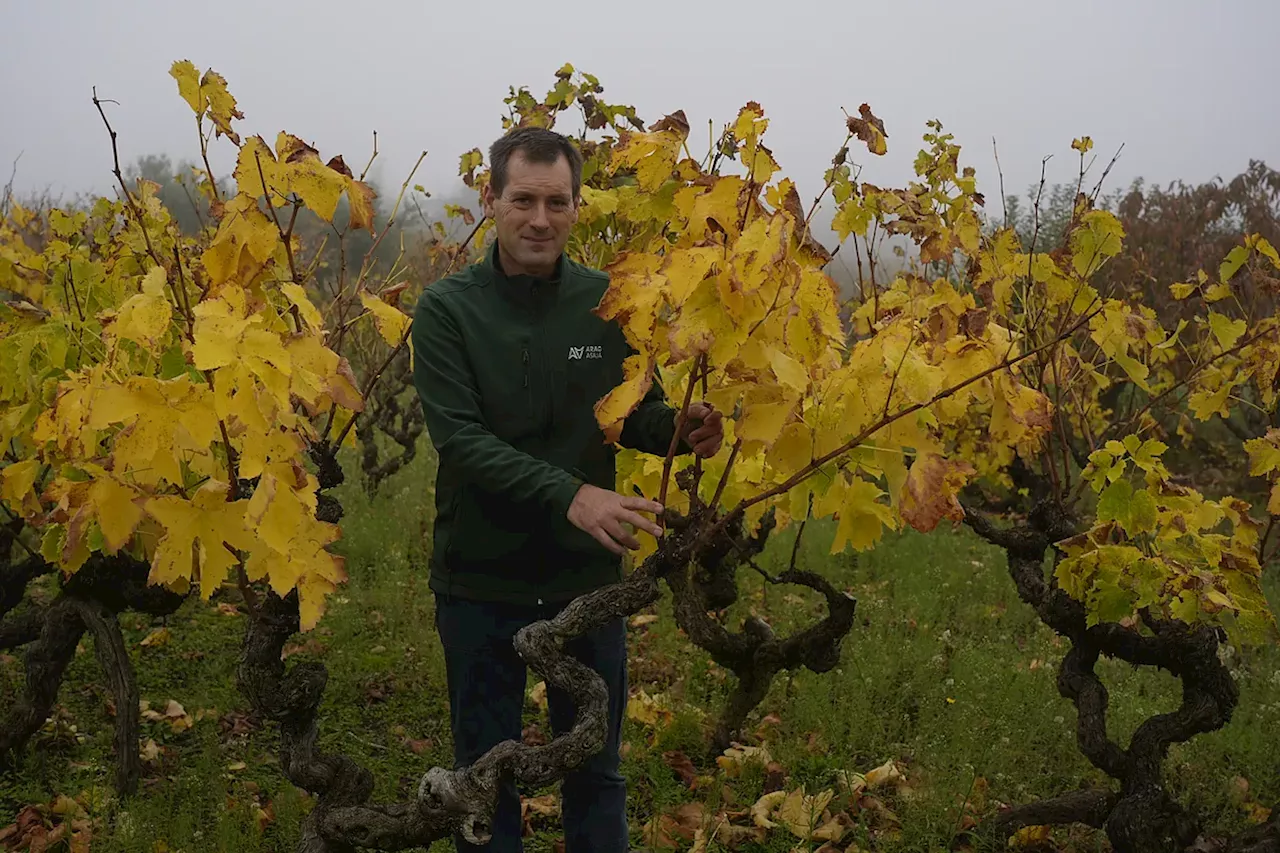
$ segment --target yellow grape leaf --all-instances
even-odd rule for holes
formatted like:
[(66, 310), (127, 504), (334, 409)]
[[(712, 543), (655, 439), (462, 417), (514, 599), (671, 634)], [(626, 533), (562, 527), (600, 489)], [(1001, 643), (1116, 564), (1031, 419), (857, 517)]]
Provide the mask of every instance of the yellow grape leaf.
[(713, 269), (722, 254), (720, 249), (713, 247), (695, 247), (671, 252), (663, 268), (667, 289), (666, 296), (669, 303), (675, 308), (679, 308)]
[(215, 126), (217, 135), (226, 135), (235, 145), (240, 145), (240, 136), (232, 130), (230, 123), (234, 119), (242, 119), (243, 115), (236, 107), (236, 101), (227, 89), (225, 77), (210, 69), (205, 72), (200, 84), (201, 94), (207, 105), (208, 114)]
[(1270, 429), (1264, 437), (1247, 440), (1243, 444), (1250, 461), (1249, 475), (1254, 476), (1261, 476), (1269, 474), (1280, 469), (1280, 429)]
[(136, 490), (113, 479), (101, 478), (95, 480), (89, 490), (89, 499), (93, 503), (99, 526), (103, 534), (107, 553), (114, 554), (127, 543), (144, 514), (138, 503), (140, 496)]
[(1243, 336), (1247, 328), (1247, 322), (1243, 319), (1231, 320), (1224, 315), (1210, 311), (1208, 321), (1211, 332), (1223, 350), (1229, 350)]
[(239, 194), (255, 200), (259, 197), (265, 197), (272, 205), (279, 206), (287, 201), (288, 181), (273, 152), (260, 135), (254, 135), (246, 140), (239, 150), (233, 176)]
[(993, 376), (994, 393), (992, 402), (991, 431), (994, 436), (1015, 445), (1025, 442), (1036, 442), (1051, 426), (1051, 403), (1045, 395), (1023, 385), (1006, 373), (998, 373)]
[(813, 457), (812, 448), (812, 437), (810, 429), (803, 421), (797, 420), (786, 424), (766, 454), (766, 461), (780, 479), (788, 478), (810, 463)]
[(1175, 283), (1170, 285), (1171, 294), (1175, 300), (1184, 300), (1196, 290), (1197, 285), (1188, 283)]
[(233, 279), (246, 280), (256, 274), (272, 256), (280, 240), (279, 232), (274, 223), (259, 209), (256, 198), (242, 192), (225, 204), (223, 217), (216, 234), (200, 259), (215, 286)]
[(371, 313), (379, 333), (390, 346), (398, 346), (403, 339), (412, 319), (395, 307), (386, 303), (374, 295), (364, 291), (361, 295), (362, 305)]
[(860, 235), (864, 234), (871, 223), (873, 216), (871, 208), (865, 204), (863, 197), (854, 195), (840, 205), (832, 219), (831, 228), (836, 232), (838, 239), (842, 242), (848, 238), (850, 234)]
[(647, 133), (623, 131), (613, 154), (613, 168), (621, 166), (634, 169), (637, 183), (642, 191), (651, 192), (658, 190), (671, 176), (688, 130), (686, 125), (683, 133), (669, 125), (667, 129)]
[(1091, 276), (1108, 259), (1120, 253), (1124, 234), (1123, 227), (1118, 219), (1106, 210), (1093, 210), (1081, 217), (1080, 223), (1071, 233), (1070, 242), (1073, 266), (1077, 274), (1083, 277)]
[(227, 501), (230, 489), (227, 483), (209, 479), (190, 501), (177, 496), (153, 497), (146, 502), (146, 511), (164, 527), (165, 534), (156, 545), (149, 582), (173, 586), (183, 580), (198, 581), (202, 597), (208, 599), (237, 562), (236, 556), (225, 546), (246, 551), (254, 549), (255, 538), (245, 525), (245, 501)]
[(738, 229), (740, 202), (746, 188), (745, 180), (737, 175), (713, 177), (710, 189), (700, 185), (685, 187), (676, 193), (675, 203), (681, 215), (688, 219), (687, 236), (696, 243), (715, 237), (710, 222), (720, 227), (715, 231), (734, 237)]
[(724, 771), (726, 776), (730, 778), (735, 778), (742, 775), (743, 769), (753, 764), (765, 767), (773, 760), (766, 746), (746, 746), (736, 744), (724, 750), (721, 756), (716, 757), (716, 764)]
[(767, 446), (772, 444), (778, 437), (787, 419), (795, 409), (796, 398), (782, 395), (777, 389), (765, 386), (749, 388), (744, 399), (742, 415), (738, 418), (735, 433), (743, 442), (759, 442)]
[[(247, 429), (240, 438), (239, 473), (242, 478), (251, 479), (258, 476), (272, 463), (284, 464), (293, 459), (304, 449), (303, 439), (288, 428), (269, 428), (265, 422), (260, 422), (259, 429)], [(259, 424), (250, 424), (243, 416), (240, 420), (248, 426), (258, 426)], [(244, 412), (243, 408), (232, 412)]]
[(140, 344), (151, 352), (156, 352), (160, 345), (168, 336), (172, 314), (171, 303), (163, 295), (140, 293), (132, 296), (122, 305), (115, 319), (106, 331), (114, 338), (125, 338)]
[(343, 567), (344, 559), (338, 556), (325, 554), (332, 564), (332, 577), (319, 573), (308, 574), (298, 583), (299, 599), (300, 629), (305, 632), (315, 627), (325, 610), (325, 602), (328, 596), (335, 592), (338, 584), (344, 582), (347, 576)]
[(782, 385), (801, 395), (808, 389), (810, 377), (805, 367), (793, 358), (781, 350), (770, 348), (768, 352), (768, 359), (774, 374)]
[(1093, 145), (1093, 140), (1088, 136), (1082, 136), (1084, 137), (1073, 139), (1071, 146), (1071, 148), (1078, 151), (1082, 154), (1086, 153), (1092, 149)]
[(34, 484), (39, 476), (42, 464), (39, 459), (32, 458), (6, 465), (0, 472), (0, 497), (17, 514), (24, 517), (39, 511), (39, 502), (34, 490)]
[(118, 424), (123, 428), (116, 434), (111, 454), (115, 470), (130, 471), (134, 482), (144, 485), (157, 485), (161, 479), (177, 484), (184, 483), (181, 462), (186, 461), (194, 470), (200, 468), (200, 460), (211, 461), (209, 446), (218, 431), (217, 418), (210, 417), (211, 391), (204, 383), (192, 384), (185, 375), (168, 381), (135, 376), (123, 384), (107, 382), (92, 386), (92, 406), (85, 413), (63, 409), (61, 402), (55, 411), (64, 436), (75, 435), (82, 442), (97, 431)]
[(619, 207), (619, 201), (617, 192), (597, 189), (587, 186), (581, 186), (582, 204), (581, 213), (583, 221), (591, 221), (599, 217), (616, 213)]
[(317, 155), (309, 152), (284, 164), (283, 168), (288, 178), (289, 189), (300, 197), (308, 209), (327, 222), (331, 222), (343, 191), (347, 186), (347, 179), (340, 173), (324, 164)]
[(286, 347), (292, 364), (292, 372), (290, 378), (290, 391), (299, 397), (313, 414), (325, 408), (330, 401), (354, 412), (363, 411), (363, 399), (356, 385), (356, 381), (348, 363), (325, 345), (319, 335), (313, 334), (293, 338)]
[(956, 522), (963, 521), (964, 513), (957, 496), (970, 477), (977, 473), (973, 466), (961, 460), (948, 460), (931, 453), (922, 453), (916, 457), (909, 469), (899, 506), (899, 513), (903, 520), (920, 532), (931, 532), (943, 518)]
[(744, 160), (748, 165), (748, 174), (751, 181), (758, 185), (767, 184), (780, 169), (779, 165), (772, 155), (771, 150), (763, 145), (756, 145), (754, 152), (748, 155)]
[(329, 553), (324, 549), (341, 535), (338, 526), (315, 519), (315, 478), (307, 477), (305, 491), (296, 491), (278, 477), (264, 476), (250, 503), (244, 518), (260, 536), (265, 546), (256, 548), (246, 564), (246, 573), (252, 581), (266, 579), (277, 594), (282, 596), (297, 587), (302, 631), (311, 630), (323, 613), (326, 598), (347, 578), (343, 558)]
[(285, 282), (280, 285), (281, 289), (292, 305), (296, 307), (305, 323), (314, 331), (321, 331), (324, 327), (323, 319), (319, 311), (311, 301), (304, 288), (294, 282)]
[(1234, 247), (1220, 265), (1219, 274), (1220, 281), (1224, 283), (1232, 278), (1249, 257), (1249, 248), (1243, 245)]
[(1265, 257), (1278, 269), (1280, 269), (1280, 254), (1272, 244), (1268, 240), (1257, 233), (1246, 235), (1246, 245)]
[(1230, 286), (1222, 283), (1214, 283), (1205, 288), (1204, 295), (1205, 301), (1209, 303), (1217, 302), (1230, 297), (1232, 292)]
[(745, 146), (752, 145), (767, 128), (769, 123), (761, 107), (757, 102), (752, 101), (741, 107), (732, 129), (736, 141)]
[(614, 443), (618, 441), (626, 419), (635, 409), (652, 385), (654, 364), (652, 358), (642, 354), (633, 354), (625, 359), (623, 366), (624, 379), (622, 383), (614, 388), (594, 405), (595, 416), (608, 442)]
[(834, 555), (845, 550), (846, 545), (850, 545), (856, 550), (866, 550), (878, 542), (883, 533), (883, 527), (896, 528), (896, 522), (892, 509), (878, 500), (885, 493), (872, 483), (856, 475), (844, 490), (839, 511), (839, 520), (831, 551)]
[(609, 286), (593, 313), (602, 320), (613, 320), (622, 328), (627, 339), (636, 349), (643, 349), (652, 337), (662, 293), (666, 280), (659, 271), (664, 259), (655, 255), (639, 252), (629, 253), (623, 252), (605, 270), (609, 277)]
[(458, 176), (468, 176), (474, 173), (475, 169), (480, 168), (483, 164), (483, 154), (478, 148), (468, 151), (460, 156)]
[(173, 62), (169, 73), (177, 82), (179, 93), (197, 115), (201, 115), (205, 108), (205, 99), (201, 91), (198, 70), (190, 60), (181, 60)]

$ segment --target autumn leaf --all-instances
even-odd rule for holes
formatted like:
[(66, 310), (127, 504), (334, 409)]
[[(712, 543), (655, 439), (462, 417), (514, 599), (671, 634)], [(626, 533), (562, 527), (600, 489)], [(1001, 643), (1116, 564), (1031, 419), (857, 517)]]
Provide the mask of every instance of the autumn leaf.
[(650, 388), (653, 380), (653, 361), (644, 355), (636, 354), (627, 357), (623, 364), (624, 379), (622, 384), (616, 387), (594, 405), (594, 410), (597, 421), (604, 433), (607, 442), (617, 442), (621, 434), (625, 419), (633, 412)]
[(860, 104), (858, 116), (850, 116), (847, 120), (848, 131), (866, 144), (869, 151), (874, 154), (881, 155), (885, 154), (887, 150), (886, 140), (887, 136), (883, 122), (873, 114), (868, 104)]
[(167, 627), (161, 627), (151, 630), (140, 642), (140, 646), (145, 647), (160, 647), (168, 644), (172, 638), (172, 631)]
[(961, 460), (947, 460), (936, 454), (926, 453), (917, 455), (910, 467), (899, 507), (903, 520), (922, 533), (932, 531), (943, 518), (956, 522), (962, 521), (965, 515), (958, 498), (959, 492), (977, 472), (973, 466)]
[(373, 188), (364, 182), (348, 177), (346, 189), (349, 205), (349, 227), (358, 230), (362, 229), (372, 233), (374, 229), (375, 201), (377, 194)]
[(372, 316), (377, 330), (387, 344), (394, 347), (399, 345), (404, 338), (412, 319), (397, 308), (390, 305), (367, 291), (360, 294), (362, 304)]

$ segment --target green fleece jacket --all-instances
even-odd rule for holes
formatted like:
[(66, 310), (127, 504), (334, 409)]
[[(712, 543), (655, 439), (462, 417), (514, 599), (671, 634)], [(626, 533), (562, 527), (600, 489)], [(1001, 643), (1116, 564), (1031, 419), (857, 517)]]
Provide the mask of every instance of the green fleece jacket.
[[(582, 483), (615, 489), (615, 447), (606, 443), (592, 411), (595, 402), (623, 380), (622, 363), (632, 351), (618, 325), (592, 315), (608, 285), (607, 275), (562, 257), (551, 280), (503, 274), (495, 245), (483, 260), (426, 288), (416, 305), (412, 334), (414, 377), (429, 435), (439, 455), (430, 587), (438, 593), (472, 599), (531, 604), (564, 601), (621, 579), (621, 560), (566, 520), (567, 510)], [(623, 446), (665, 456), (674, 433), (675, 413), (656, 382), (626, 423), (619, 439)]]

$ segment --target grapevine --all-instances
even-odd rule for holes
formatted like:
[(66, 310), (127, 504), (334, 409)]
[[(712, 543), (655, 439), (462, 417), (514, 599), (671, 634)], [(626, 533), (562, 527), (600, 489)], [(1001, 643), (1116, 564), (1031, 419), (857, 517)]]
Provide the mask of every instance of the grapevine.
[[(455, 831), (482, 843), (501, 777), (537, 786), (557, 780), (602, 744), (606, 707), (601, 680), (562, 652), (567, 639), (655, 602), (665, 581), (681, 628), (738, 678), (710, 744), (723, 751), (783, 669), (831, 670), (853, 625), (854, 599), (796, 561), (800, 536), (817, 519), (833, 521), (832, 553), (872, 549), (888, 531), (963, 523), (1004, 551), (1019, 595), (1069, 643), (1058, 689), (1077, 706), (1080, 750), (1120, 787), (1016, 808), (994, 821), (997, 833), (1038, 822), (1079, 820), (1105, 829), (1117, 851), (1179, 850), (1195, 842), (1199, 825), (1164, 790), (1159, 767), (1169, 746), (1227, 723), (1240, 691), (1217, 657), (1219, 645), (1275, 642), (1276, 622), (1260, 586), (1269, 532), (1280, 509), (1280, 431), (1250, 436), (1240, 454), (1270, 491), (1264, 515), (1238, 496), (1207, 497), (1180, 483), (1163, 458), (1178, 435), (1246, 405), (1274, 410), (1280, 379), (1276, 249), (1260, 235), (1245, 235), (1217, 269), (1169, 289), (1184, 308), (1171, 330), (1127, 283), (1098, 274), (1124, 245), (1120, 220), (1080, 191), (1058, 246), (989, 225), (975, 172), (940, 122), (930, 121), (906, 186), (885, 189), (861, 180), (857, 159), (887, 152), (889, 132), (867, 103), (844, 117), (842, 141), (808, 206), (765, 142), (770, 122), (760, 104), (747, 103), (699, 155), (683, 111), (646, 125), (631, 107), (604, 103), (599, 80), (566, 64), (543, 100), (513, 88), (503, 126), (552, 125), (571, 107), (582, 113), (583, 193), (570, 253), (611, 277), (596, 314), (621, 326), (631, 347), (623, 382), (594, 406), (608, 442), (656, 381), (684, 416), (696, 392), (726, 414), (726, 450), (709, 461), (620, 451), (619, 490), (662, 501), (665, 536), (645, 539), (624, 582), (582, 597), (516, 638), (523, 658), (579, 704), (575, 728), (542, 746), (501, 743), (468, 768), (426, 770), (414, 801), (374, 804), (372, 772), (317, 745), (326, 672), (319, 664), (284, 665), (280, 651), (293, 633), (313, 629), (346, 574), (335, 544), (342, 510), (324, 491), (343, 481), (339, 450), (370, 442), (365, 410), (375, 400), (410, 454), (421, 420), (396, 414), (408, 362), (407, 272), (371, 261), (399, 215), (412, 173), (379, 229), (374, 190), (343, 163), (292, 134), (240, 136), (243, 117), (222, 76), (180, 60), (170, 71), (199, 131), (209, 223), (197, 236), (182, 235), (149, 182), (125, 183), (105, 101), (93, 98), (110, 140), (119, 195), (84, 210), (31, 211), (11, 203), (0, 226), (0, 493), (8, 522), (0, 531), (0, 649), (26, 648), (27, 691), (0, 727), (0, 762), (13, 763), (48, 712), (79, 637), (91, 631), (118, 708), (137, 708), (137, 687), (115, 619), (124, 609), (170, 614), (188, 597), (235, 585), (252, 611), (237, 677), (253, 707), (280, 727), (283, 773), (317, 799), (302, 828), (302, 850), (419, 847)], [(797, 536), (789, 568), (766, 582), (802, 585), (824, 598), (827, 617), (787, 638), (756, 616), (732, 632), (721, 615), (769, 536), (792, 526)], [(1145, 722), (1124, 749), (1106, 735), (1106, 693), (1093, 669), (1100, 654), (1167, 669), (1184, 682), (1183, 707)], [(303, 212), (372, 242), (356, 273), (320, 294), (316, 259), (295, 230)], [(116, 717), (117, 786), (128, 791), (137, 781), (137, 713)], [(236, 147), (233, 183), (225, 193), (208, 165), (210, 142)], [(845, 300), (826, 270), (838, 253), (855, 256), (858, 291)], [(33, 579), (56, 572), (60, 595), (46, 608), (24, 600)], [(489, 231), (484, 219), (435, 268), (448, 274)], [(461, 155), (458, 173), (475, 190), (489, 179), (479, 148)], [(881, 255), (887, 243), (911, 246), (914, 262), (888, 276)], [(815, 237), (815, 217), (830, 205), (833, 249)], [(365, 459), (374, 482), (402, 463)], [(1074, 140), (1083, 170), (1092, 139)], [(358, 376), (344, 352), (360, 350)]]

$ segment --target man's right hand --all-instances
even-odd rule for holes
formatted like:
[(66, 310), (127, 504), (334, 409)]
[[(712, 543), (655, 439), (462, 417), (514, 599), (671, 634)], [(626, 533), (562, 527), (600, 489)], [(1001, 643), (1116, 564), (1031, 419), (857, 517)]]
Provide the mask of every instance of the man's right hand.
[(663, 509), (661, 504), (638, 497), (629, 497), (585, 483), (578, 490), (567, 512), (567, 518), (572, 524), (590, 535), (615, 554), (623, 555), (623, 547), (634, 550), (641, 546), (623, 524), (628, 524), (650, 533), (656, 537), (661, 537), (663, 531), (657, 524), (639, 513), (660, 514)]

